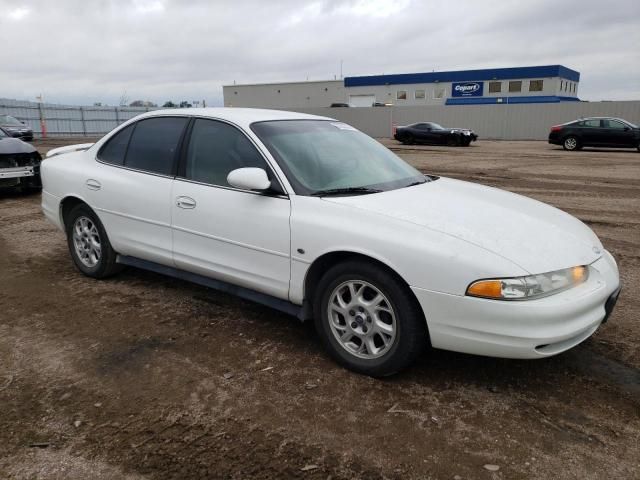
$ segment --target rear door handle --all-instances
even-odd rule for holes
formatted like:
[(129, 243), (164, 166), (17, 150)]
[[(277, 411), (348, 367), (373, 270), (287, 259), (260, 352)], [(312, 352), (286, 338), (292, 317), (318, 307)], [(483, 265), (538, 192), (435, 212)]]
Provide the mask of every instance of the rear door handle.
[(182, 196), (180, 196), (176, 198), (176, 206), (183, 209), (194, 209), (196, 206), (196, 201), (190, 197)]
[(86, 181), (86, 185), (88, 189), (96, 191), (101, 189), (101, 183), (98, 181), (94, 179), (89, 179), (87, 180)]

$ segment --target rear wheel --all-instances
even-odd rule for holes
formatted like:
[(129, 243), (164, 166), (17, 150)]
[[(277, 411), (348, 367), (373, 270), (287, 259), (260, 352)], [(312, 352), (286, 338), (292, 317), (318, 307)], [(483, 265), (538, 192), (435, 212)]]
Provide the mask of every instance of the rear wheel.
[(388, 376), (401, 370), (412, 364), (428, 342), (426, 324), (420, 308), (408, 288), (395, 275), (376, 265), (359, 261), (350, 261), (335, 266), (328, 270), (319, 283), (314, 305), (314, 313), (316, 328), (325, 346), (334, 359), (344, 366), (356, 372), (377, 377)]
[(567, 136), (563, 141), (563, 148), (568, 151), (574, 151), (580, 149), (580, 144), (578, 140), (575, 136)]
[(95, 213), (86, 204), (80, 204), (73, 208), (66, 217), (65, 222), (69, 252), (76, 266), (83, 274), (95, 278), (105, 278), (114, 274), (123, 268), (116, 263), (117, 254), (112, 248), (103, 226)]

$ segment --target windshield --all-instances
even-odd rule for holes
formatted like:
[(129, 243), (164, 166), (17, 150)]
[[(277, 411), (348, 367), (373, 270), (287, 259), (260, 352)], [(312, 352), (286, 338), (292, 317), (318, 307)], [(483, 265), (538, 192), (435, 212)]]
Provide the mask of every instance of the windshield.
[(297, 194), (312, 195), (332, 190), (352, 190), (353, 194), (396, 189), (427, 181), (424, 175), (409, 165), (377, 141), (348, 125), (340, 122), (319, 120), (286, 120), (254, 123), (251, 128), (267, 147), (284, 171)]
[(8, 136), (4, 131), (5, 130), (0, 129), (0, 138), (4, 138)]
[(23, 126), (23, 124), (15, 118), (9, 115), (0, 115), (0, 124), (4, 125), (17, 126)]

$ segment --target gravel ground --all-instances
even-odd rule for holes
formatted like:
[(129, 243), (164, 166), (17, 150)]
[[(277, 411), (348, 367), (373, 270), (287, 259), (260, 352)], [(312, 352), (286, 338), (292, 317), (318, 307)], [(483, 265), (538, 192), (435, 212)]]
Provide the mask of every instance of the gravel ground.
[[(640, 478), (640, 301), (636, 292), (640, 285), (640, 154), (634, 151), (586, 151), (569, 153), (541, 142), (478, 142), (469, 148), (407, 147), (385, 141), (405, 159), (424, 171), (499, 187), (542, 200), (572, 213), (592, 227), (619, 262), (624, 289), (612, 318), (590, 339), (563, 355), (536, 361), (501, 360), (432, 350), (407, 372), (386, 380), (374, 380), (338, 368), (323, 352), (312, 328), (276, 311), (191, 284), (131, 269), (108, 281), (94, 281), (77, 273), (68, 255), (64, 236), (46, 222), (39, 210), (39, 196), (0, 192), (0, 343), (0, 479), (157, 479), (262, 478), (465, 479), (538, 478), (543, 479)], [(86, 140), (59, 139), (35, 142), (42, 152), (57, 146)]]

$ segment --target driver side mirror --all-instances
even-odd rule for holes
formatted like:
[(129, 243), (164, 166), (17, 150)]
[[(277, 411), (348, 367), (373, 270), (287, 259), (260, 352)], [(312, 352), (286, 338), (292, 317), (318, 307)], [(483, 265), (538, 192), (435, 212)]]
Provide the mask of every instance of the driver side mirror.
[(230, 172), (227, 177), (227, 182), (234, 187), (245, 190), (264, 191), (271, 187), (271, 183), (265, 170), (260, 168), (247, 167), (236, 169)]

